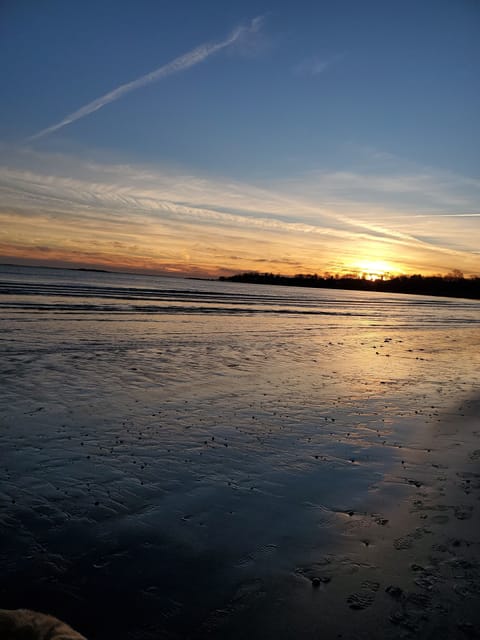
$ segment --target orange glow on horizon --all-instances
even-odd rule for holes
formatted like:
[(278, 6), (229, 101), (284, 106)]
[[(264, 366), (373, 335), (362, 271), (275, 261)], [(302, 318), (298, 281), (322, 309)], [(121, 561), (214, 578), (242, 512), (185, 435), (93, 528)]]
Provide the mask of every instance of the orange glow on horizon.
[(342, 260), (338, 257), (335, 269), (326, 269), (320, 264), (311, 265), (311, 256), (307, 255), (293, 266), (272, 255), (269, 260), (256, 260), (248, 253), (240, 260), (232, 261), (225, 257), (218, 263), (209, 256), (202, 256), (192, 260), (185, 259), (169, 260), (145, 250), (145, 255), (126, 255), (119, 251), (103, 251), (99, 248), (94, 252), (90, 252), (58, 246), (44, 247), (21, 246), (9, 245), (0, 241), (0, 262), (10, 262), (34, 266), (50, 266), (60, 268), (90, 268), (124, 272), (185, 277), (196, 277), (215, 278), (248, 272), (271, 273), (287, 276), (314, 273), (321, 275), (325, 273), (344, 275), (355, 274), (368, 280), (388, 279), (395, 276), (421, 273), (425, 276), (438, 275), (446, 275), (449, 271), (434, 271), (428, 268), (413, 269), (407, 265), (380, 260)]
[(354, 268), (359, 271), (362, 276), (363, 277), (368, 280), (377, 280), (391, 277), (399, 272), (397, 268), (394, 267), (392, 263), (384, 260), (370, 260), (366, 259), (358, 261), (354, 264)]
[[(319, 193), (317, 182), (307, 175), (299, 183), (269, 184), (264, 187), (213, 177), (192, 175), (153, 166), (147, 169), (114, 164), (86, 163), (72, 156), (40, 154), (46, 164), (45, 173), (34, 169), (0, 167), (0, 181), (5, 187), (0, 213), (0, 261), (44, 265), (214, 278), (252, 271), (290, 276), (311, 274), (362, 277), (372, 280), (385, 279), (404, 274), (443, 275), (459, 270), (468, 277), (479, 274), (477, 214), (447, 214), (421, 213), (424, 203), (403, 212), (390, 192), (395, 185), (419, 190), (415, 175), (395, 176), (385, 182), (382, 177), (357, 174), (322, 174)], [(347, 187), (352, 193), (365, 180), (377, 194), (381, 204), (364, 202), (365, 195), (360, 188), (359, 200), (332, 201), (322, 206), (322, 192)], [(72, 177), (64, 176), (64, 157)], [(33, 163), (31, 156), (22, 156), (19, 161)]]

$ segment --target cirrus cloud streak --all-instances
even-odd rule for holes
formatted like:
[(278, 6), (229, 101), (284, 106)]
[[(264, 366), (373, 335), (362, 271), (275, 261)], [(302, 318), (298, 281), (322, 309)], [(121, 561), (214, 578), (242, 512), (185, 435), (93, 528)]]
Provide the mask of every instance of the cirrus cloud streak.
[(226, 38), (222, 41), (205, 43), (182, 55), (154, 70), (132, 81), (125, 83), (85, 105), (79, 109), (66, 116), (57, 123), (45, 128), (28, 138), (30, 142), (46, 136), (72, 123), (89, 115), (129, 93), (152, 83), (190, 68), (204, 61), (208, 58), (222, 50), (232, 46), (243, 38), (255, 33), (261, 28), (262, 17), (253, 18), (249, 26), (239, 26)]
[[(324, 271), (342, 272), (356, 270), (356, 265), (367, 259), (387, 261), (396, 272), (444, 273), (456, 267), (470, 274), (479, 271), (477, 218), (472, 208), (478, 200), (478, 184), (472, 183), (468, 192), (461, 177), (430, 174), (388, 176), (347, 173), (324, 173), (260, 187), (224, 179), (216, 179), (148, 166), (142, 167), (82, 160), (70, 157), (24, 150), (14, 157), (14, 166), (0, 168), (0, 248), (4, 257), (54, 259), (119, 268), (138, 269), (209, 275), (253, 269), (286, 273)], [(406, 193), (410, 198), (417, 193), (416, 205), (401, 198)], [(438, 225), (437, 215), (442, 215), (442, 224)], [(470, 208), (468, 217), (462, 207)]]

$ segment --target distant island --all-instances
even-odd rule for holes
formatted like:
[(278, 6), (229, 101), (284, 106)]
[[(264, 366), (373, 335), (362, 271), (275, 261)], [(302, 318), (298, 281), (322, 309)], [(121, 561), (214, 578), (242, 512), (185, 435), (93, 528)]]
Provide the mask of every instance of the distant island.
[(293, 276), (287, 276), (270, 273), (247, 272), (231, 276), (223, 276), (218, 279), (222, 281), (237, 282), (272, 285), (280, 285), (353, 290), (424, 295), (476, 299), (480, 299), (480, 277), (476, 276), (465, 278), (462, 273), (456, 271), (445, 276), (401, 275), (388, 278), (369, 279), (352, 275), (345, 276), (335, 275), (300, 274)]
[(59, 270), (77, 271), (86, 272), (111, 273), (115, 273), (104, 269), (97, 268), (77, 267), (58, 266), (42, 265), (31, 265), (12, 263), (0, 263), (0, 267), (28, 268), (30, 269), (37, 268)]

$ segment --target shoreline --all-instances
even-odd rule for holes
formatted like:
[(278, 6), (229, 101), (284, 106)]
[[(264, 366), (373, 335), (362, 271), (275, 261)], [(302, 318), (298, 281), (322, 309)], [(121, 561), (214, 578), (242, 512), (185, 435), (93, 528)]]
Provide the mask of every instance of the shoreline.
[[(478, 499), (480, 490), (478, 405), (471, 394), (480, 388), (480, 338), (476, 305), (400, 304), (400, 311), (383, 299), (373, 311), (362, 299), (354, 315), (340, 315), (341, 295), (332, 296), (330, 314), (320, 316), (179, 314), (58, 313), (58, 299), (46, 296), (52, 310), (11, 314), (1, 324), (5, 357), (1, 358), (2, 395), (0, 405), (0, 592), (3, 608), (27, 608), (52, 613), (92, 640), (120, 637), (136, 640), (266, 637), (312, 639), (342, 637), (346, 639), (451, 638), (479, 632), (475, 609), (479, 579)], [(285, 304), (302, 303), (293, 291)]]
[(337, 276), (321, 277), (309, 275), (285, 276), (272, 274), (247, 273), (219, 278), (219, 282), (244, 283), (255, 285), (282, 286), (298, 287), (308, 289), (324, 289), (331, 290), (373, 292), (392, 294), (425, 296), (437, 298), (449, 298), (471, 300), (480, 300), (480, 277), (463, 278), (465, 277), (431, 276), (414, 275), (410, 276), (397, 276), (385, 279), (381, 278), (371, 280), (358, 277), (342, 277)]

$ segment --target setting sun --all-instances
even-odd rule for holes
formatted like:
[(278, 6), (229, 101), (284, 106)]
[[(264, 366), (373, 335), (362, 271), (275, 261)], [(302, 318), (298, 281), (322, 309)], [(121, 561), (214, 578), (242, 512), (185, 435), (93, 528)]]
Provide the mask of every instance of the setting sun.
[(355, 266), (367, 280), (376, 280), (390, 277), (393, 273), (394, 269), (392, 264), (382, 260), (363, 260), (356, 263)]

